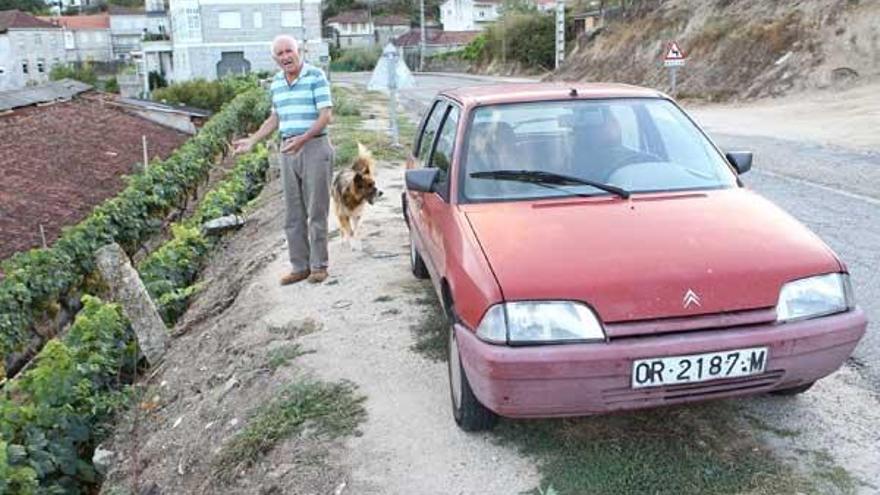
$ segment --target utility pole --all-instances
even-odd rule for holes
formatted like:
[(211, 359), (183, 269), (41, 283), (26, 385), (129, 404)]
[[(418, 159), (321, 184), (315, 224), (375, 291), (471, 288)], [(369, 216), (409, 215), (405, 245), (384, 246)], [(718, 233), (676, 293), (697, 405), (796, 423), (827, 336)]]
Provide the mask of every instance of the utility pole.
[(424, 56), (426, 45), (425, 15), (424, 0), (420, 0), (420, 37), (419, 60), (419, 70), (421, 73), (424, 69)]
[(555, 67), (557, 70), (561, 66), (565, 56), (565, 4), (564, 0), (557, 0), (556, 5), (556, 48)]

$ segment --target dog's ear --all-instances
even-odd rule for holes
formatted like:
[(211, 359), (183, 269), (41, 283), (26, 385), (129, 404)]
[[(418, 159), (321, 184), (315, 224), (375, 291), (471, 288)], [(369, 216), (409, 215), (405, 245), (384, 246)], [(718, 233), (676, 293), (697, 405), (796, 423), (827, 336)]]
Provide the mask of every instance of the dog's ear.
[(372, 154), (368, 148), (361, 143), (357, 141), (358, 155), (360, 157), (368, 158), (372, 158)]

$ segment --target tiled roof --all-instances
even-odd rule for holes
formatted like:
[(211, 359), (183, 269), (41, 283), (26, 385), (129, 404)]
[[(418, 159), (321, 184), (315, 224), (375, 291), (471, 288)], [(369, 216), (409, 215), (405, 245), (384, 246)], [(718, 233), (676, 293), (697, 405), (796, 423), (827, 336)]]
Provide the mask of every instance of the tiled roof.
[(0, 33), (4, 33), (11, 28), (34, 28), (38, 29), (53, 28), (57, 28), (57, 26), (26, 13), (16, 10), (8, 10), (4, 11), (0, 11)]
[[(436, 29), (426, 29), (426, 45), (465, 45), (471, 42), (482, 31), (444, 31)], [(420, 29), (411, 29), (410, 31), (401, 35), (394, 40), (395, 46), (414, 46), (419, 45), (421, 37)]]
[(95, 15), (69, 16), (49, 17), (39, 17), (43, 20), (72, 30), (109, 29), (110, 27), (109, 15), (105, 13), (101, 14)]
[(398, 15), (389, 15), (385, 16), (377, 16), (373, 18), (374, 25), (387, 26), (409, 26), (411, 23), (410, 18), (404, 16)]
[(367, 10), (352, 10), (341, 12), (335, 16), (327, 19), (326, 23), (368, 23), (370, 18), (369, 14)]
[(110, 105), (101, 104), (89, 92), (70, 101), (49, 105), (20, 108), (0, 116), (0, 175), (4, 178), (0, 192), (0, 260), (16, 252), (41, 245), (40, 224), (44, 228), (49, 244), (56, 239), (64, 226), (76, 224), (89, 214), (93, 207), (122, 190), (125, 184), (122, 175), (132, 173), (132, 165), (142, 160), (142, 135), (147, 136), (149, 157), (166, 157), (188, 139), (185, 134), (135, 116)]

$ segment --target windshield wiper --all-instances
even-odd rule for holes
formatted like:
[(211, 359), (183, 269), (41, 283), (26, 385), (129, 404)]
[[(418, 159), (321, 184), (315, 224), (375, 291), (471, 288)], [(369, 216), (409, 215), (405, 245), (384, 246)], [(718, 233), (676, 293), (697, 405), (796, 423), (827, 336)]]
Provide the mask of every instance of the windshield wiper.
[(630, 192), (618, 187), (611, 185), (580, 178), (545, 171), (535, 170), (495, 170), (491, 171), (484, 171), (469, 173), (470, 177), (477, 178), (489, 178), (493, 179), (532, 183), (540, 185), (583, 185), (590, 186), (617, 195), (624, 199), (629, 198)]

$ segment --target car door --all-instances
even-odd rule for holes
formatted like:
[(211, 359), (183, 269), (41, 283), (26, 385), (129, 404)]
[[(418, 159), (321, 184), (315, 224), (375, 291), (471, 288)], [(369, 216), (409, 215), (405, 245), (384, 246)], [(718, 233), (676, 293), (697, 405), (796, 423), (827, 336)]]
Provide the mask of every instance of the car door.
[[(447, 103), (442, 100), (436, 100), (422, 122), (411, 154), (407, 161), (406, 168), (411, 169), (423, 168), (428, 163), (438, 130), (447, 109)], [(429, 260), (430, 254), (426, 247), (427, 232), (424, 222), (424, 214), (423, 207), (425, 194), (411, 191), (404, 198), (404, 211), (416, 245), (428, 265), (429, 269), (433, 271), (433, 263)]]
[(451, 170), (460, 115), (460, 108), (453, 103), (449, 103), (435, 141), (427, 166), (438, 169), (437, 177), (434, 188), (434, 193), (424, 195), (422, 209), (424, 215), (422, 222), (427, 234), (426, 245), (435, 273), (444, 274), (443, 268), (446, 264), (446, 252), (443, 233), (453, 226), (454, 221), (450, 198)]

